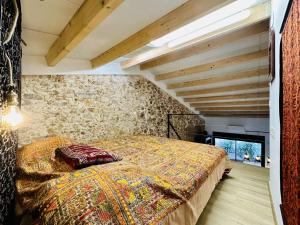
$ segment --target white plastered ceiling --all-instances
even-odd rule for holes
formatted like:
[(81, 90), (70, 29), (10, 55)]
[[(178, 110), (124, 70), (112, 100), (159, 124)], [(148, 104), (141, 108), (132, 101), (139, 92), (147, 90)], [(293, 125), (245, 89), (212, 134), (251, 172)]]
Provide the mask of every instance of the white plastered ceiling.
[[(69, 59), (89, 60), (138, 31), (184, 3), (187, 0), (125, 0), (117, 9), (100, 24), (74, 49), (65, 57)], [(80, 6), (83, 0), (46, 0), (42, 1), (34, 0), (22, 0), (23, 22), (23, 38), (28, 45), (23, 48), (24, 56), (45, 56), (47, 52), (52, 44)]]
[[(260, 76), (244, 79), (200, 86), (168, 90), (165, 86), (170, 83), (197, 80), (249, 69), (254, 69), (268, 65), (267, 57), (214, 70), (162, 81), (155, 81), (154, 75), (164, 73), (214, 61), (267, 48), (268, 42), (268, 34), (267, 32), (245, 38), (201, 54), (196, 55), (159, 66), (146, 71), (140, 71), (138, 66), (125, 70), (120, 67), (120, 62), (147, 50), (150, 48), (146, 46), (97, 69), (92, 69), (89, 60), (104, 52), (128, 37), (184, 3), (188, 0), (126, 0), (109, 16), (100, 24), (74, 49), (60, 62), (54, 67), (47, 66), (45, 56), (52, 44), (80, 6), (84, 0), (46, 0), (42, 1), (34, 0), (22, 0), (23, 32), (22, 36), (27, 45), (23, 47), (23, 75), (64, 74), (141, 74), (178, 100), (196, 112), (188, 103), (184, 102), (182, 97), (176, 96), (176, 91), (198, 90), (216, 87), (261, 82), (267, 80), (266, 76)], [(215, 96), (233, 94), (249, 93), (267, 91), (269, 88), (246, 90), (212, 94), (198, 95), (201, 96)]]

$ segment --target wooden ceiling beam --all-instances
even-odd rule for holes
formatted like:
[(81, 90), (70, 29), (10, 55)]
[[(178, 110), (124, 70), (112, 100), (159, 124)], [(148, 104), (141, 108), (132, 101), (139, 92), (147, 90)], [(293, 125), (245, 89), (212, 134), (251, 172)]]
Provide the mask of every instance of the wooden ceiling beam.
[(245, 79), (255, 77), (266, 75), (268, 74), (268, 68), (258, 68), (258, 69), (243, 71), (234, 73), (230, 73), (220, 76), (216, 76), (204, 79), (190, 81), (182, 82), (167, 84), (167, 88), (170, 89), (182, 88), (189, 87), (199, 86), (204, 85), (216, 83), (225, 82), (229, 81)]
[(245, 112), (252, 111), (265, 111), (269, 110), (269, 107), (267, 106), (239, 106), (231, 107), (233, 106), (229, 106), (227, 107), (198, 107), (195, 109), (201, 111), (199, 112), (206, 111), (227, 111), (225, 110), (232, 111), (247, 111)]
[(148, 44), (152, 41), (165, 35), (191, 22), (196, 19), (208, 14), (213, 10), (215, 10), (233, 1), (231, 0), (209, 0), (211, 1), (203, 0), (190, 0), (180, 6), (142, 29), (126, 39), (122, 41), (105, 52), (91, 60), (92, 66), (93, 68), (101, 66), (142, 47)]
[(113, 12), (124, 0), (85, 0), (81, 6), (77, 11), (52, 45), (49, 50), (46, 56), (46, 59), (48, 66), (54, 66), (61, 60), (73, 49), (99, 24)]
[(165, 80), (174, 78), (181, 77), (193, 74), (198, 73), (209, 71), (216, 69), (218, 69), (237, 64), (266, 57), (268, 53), (266, 49), (258, 51), (240, 55), (227, 58), (208, 63), (195, 66), (175, 71), (165, 73), (156, 75), (155, 78), (156, 81)]
[(202, 114), (230, 114), (234, 115), (239, 114), (269, 114), (269, 110), (261, 111), (247, 111), (249, 112), (245, 111), (216, 111), (214, 112), (210, 111), (206, 111), (202, 110), (201, 113)]
[[(227, 44), (232, 43), (244, 38), (248, 38), (249, 36), (253, 36), (268, 31), (269, 27), (269, 20), (265, 20), (256, 24), (252, 24), (249, 26), (243, 27), (237, 30), (231, 31), (208, 40), (208, 41), (197, 43), (184, 48), (179, 49), (170, 53), (159, 56), (152, 60), (141, 64), (140, 66), (141, 70), (149, 69), (158, 66), (176, 61), (185, 58), (204, 53), (213, 49), (219, 48)], [(129, 60), (126, 66), (122, 66), (128, 69)], [(122, 65), (126, 65), (125, 61)]]
[(184, 91), (176, 92), (176, 96), (189, 96), (193, 95), (210, 94), (235, 91), (254, 90), (252, 89), (268, 88), (269, 86), (268, 82), (259, 82), (257, 83), (245, 84), (228, 86), (224, 87), (211, 88), (207, 89), (196, 90), (188, 91)]
[(260, 118), (267, 118), (269, 117), (269, 113), (268, 112), (262, 113), (254, 113), (256, 114), (246, 113), (238, 112), (237, 114), (227, 113), (209, 113), (201, 114), (205, 117), (243, 117)]
[[(202, 42), (215, 38), (245, 27), (249, 27), (251, 25), (259, 23), (264, 20), (268, 20), (270, 16), (270, 2), (265, 2), (265, 3), (257, 5), (249, 9), (250, 11), (250, 16), (246, 19), (237, 23), (230, 25), (209, 33), (197, 38), (175, 47), (161, 46), (163, 47), (154, 48), (143, 53), (137, 55), (129, 59), (122, 62), (121, 64), (123, 69), (124, 69), (140, 64), (146, 63), (151, 60), (161, 56), (167, 55), (169, 53), (193, 46), (195, 46)], [(141, 65), (141, 69), (145, 69), (147, 68)]]
[(229, 106), (233, 106), (250, 105), (255, 106), (262, 105), (267, 106), (269, 105), (269, 101), (267, 100), (253, 100), (251, 101), (239, 101), (223, 102), (205, 103), (191, 103), (190, 105), (193, 107), (212, 107)]
[(218, 96), (200, 97), (194, 97), (184, 98), (184, 101), (187, 102), (195, 102), (197, 103), (211, 101), (231, 100), (235, 100), (256, 98), (269, 98), (269, 92), (264, 92), (260, 93), (254, 93), (240, 94), (230, 95)]

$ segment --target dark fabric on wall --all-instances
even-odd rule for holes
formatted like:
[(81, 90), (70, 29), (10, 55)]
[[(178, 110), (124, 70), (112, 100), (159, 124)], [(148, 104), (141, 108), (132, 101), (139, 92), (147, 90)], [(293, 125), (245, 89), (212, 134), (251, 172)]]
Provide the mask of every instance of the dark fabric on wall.
[[(17, 144), (17, 137), (16, 133), (0, 127), (0, 225), (5, 224), (12, 224), (14, 208), (15, 179), (15, 164)], [(14, 80), (17, 85), (16, 89), (20, 97), (21, 73), (21, 54), (22, 56), (21, 47), (21, 20), (20, 18), (15, 33), (10, 43), (0, 47), (0, 105), (2, 105), (6, 98), (8, 89), (7, 85), (9, 81), (8, 70), (4, 56), (5, 51), (8, 53), (13, 65)], [(1, 44), (9, 28), (12, 23), (14, 12), (13, 4), (11, 0), (0, 0), (0, 9), (2, 13), (0, 22), (1, 30)], [(19, 7), (21, 3), (18, 1)]]
[(15, 155), (17, 144), (17, 138), (15, 134), (11, 132), (2, 130), (0, 133), (0, 144), (1, 148), (0, 157), (0, 180), (1, 178), (0, 187), (0, 224), (11, 224), (12, 218), (13, 220), (14, 206), (15, 181), (15, 169), (16, 153)]
[(296, 225), (300, 224), (300, 210), (299, 206), (300, 202), (299, 196), (300, 196), (300, 118), (300, 0), (294, 0), (284, 27), (282, 37), (282, 88), (283, 101), (282, 112), (282, 161), (282, 210), (285, 223), (289, 225)]

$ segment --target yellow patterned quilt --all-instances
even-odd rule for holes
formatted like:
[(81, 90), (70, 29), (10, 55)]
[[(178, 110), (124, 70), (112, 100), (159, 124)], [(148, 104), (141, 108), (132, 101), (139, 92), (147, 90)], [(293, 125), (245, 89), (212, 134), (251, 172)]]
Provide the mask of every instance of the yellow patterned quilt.
[(21, 172), (17, 181), (17, 188), (22, 205), (37, 216), (36, 224), (60, 225), (65, 224), (101, 224), (106, 225), (117, 224), (121, 225), (138, 224), (162, 224), (166, 216), (188, 200), (199, 188), (213, 170), (226, 155), (224, 150), (212, 146), (164, 138), (148, 136), (131, 136), (101, 141), (89, 145), (100, 147), (124, 157), (122, 161), (100, 165), (92, 166), (80, 170), (72, 171), (65, 165), (55, 171), (54, 167), (41, 166), (44, 171), (41, 173), (34, 171), (38, 181), (29, 180), (30, 171), (23, 167), (29, 167), (20, 161), (18, 167)]

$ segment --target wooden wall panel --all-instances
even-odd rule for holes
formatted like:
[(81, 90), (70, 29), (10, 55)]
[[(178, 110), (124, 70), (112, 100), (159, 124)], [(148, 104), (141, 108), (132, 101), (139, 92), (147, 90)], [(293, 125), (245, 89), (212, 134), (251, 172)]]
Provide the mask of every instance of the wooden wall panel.
[(283, 99), (282, 114), (282, 157), (281, 161), (282, 171), (282, 209), (284, 220), (287, 225), (296, 225), (300, 224), (300, 177), (299, 179), (300, 171), (300, 0), (294, 0), (291, 8), (283, 31), (282, 38), (282, 95)]

